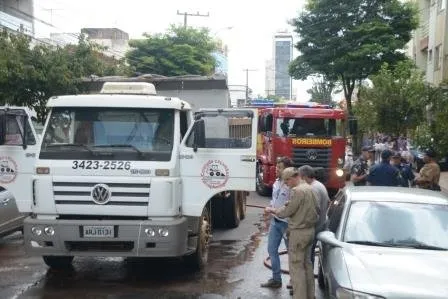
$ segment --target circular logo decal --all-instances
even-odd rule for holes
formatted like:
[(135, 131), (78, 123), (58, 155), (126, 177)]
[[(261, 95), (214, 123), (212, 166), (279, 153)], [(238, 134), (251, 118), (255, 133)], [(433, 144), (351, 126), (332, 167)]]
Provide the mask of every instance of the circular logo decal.
[(308, 159), (309, 160), (314, 161), (316, 160), (318, 156), (317, 157), (317, 152), (314, 150), (309, 150), (306, 154), (306, 155)]
[(98, 184), (93, 187), (93, 188), (91, 192), (91, 196), (94, 202), (97, 204), (103, 205), (108, 203), (110, 199), (112, 194), (110, 189), (107, 185), (103, 184)]
[(14, 181), (17, 175), (17, 171), (18, 171), (16, 162), (12, 159), (13, 158), (2, 156), (4, 157), (0, 157), (0, 183), (6, 183), (4, 184), (10, 183)]
[(202, 182), (210, 188), (220, 188), (226, 185), (229, 177), (229, 170), (227, 166), (222, 161), (218, 160), (209, 160), (202, 168), (201, 174)]

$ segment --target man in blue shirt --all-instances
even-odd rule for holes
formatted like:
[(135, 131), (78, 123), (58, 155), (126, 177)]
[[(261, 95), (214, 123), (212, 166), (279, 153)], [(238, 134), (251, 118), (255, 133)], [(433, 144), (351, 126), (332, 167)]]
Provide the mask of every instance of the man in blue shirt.
[(409, 187), (410, 183), (411, 181), (412, 183), (415, 178), (415, 176), (411, 168), (411, 167), (401, 155), (398, 151), (392, 157), (392, 165), (394, 165), (399, 171), (399, 185), (403, 187)]
[[(272, 271), (272, 278), (265, 283), (261, 284), (261, 287), (274, 288), (280, 288), (282, 285), (281, 270), (281, 266), (279, 252), (279, 246), (288, 227), (288, 223), (286, 219), (274, 215), (272, 216), (268, 236), (268, 253), (270, 258)], [(290, 189), (281, 178), (282, 173), (284, 169), (292, 166), (292, 161), (288, 158), (284, 157), (278, 159), (276, 167), (276, 174), (277, 178), (273, 186), (272, 199), (269, 207), (277, 209), (285, 205), (285, 204), (289, 198)], [(264, 213), (270, 213), (266, 209)], [(287, 245), (287, 240), (284, 241)]]
[(375, 165), (370, 169), (369, 174), (367, 178), (368, 185), (377, 186), (400, 186), (399, 177), (399, 173), (398, 169), (390, 164), (390, 160), (393, 154), (391, 150), (385, 149), (381, 154), (381, 162)]

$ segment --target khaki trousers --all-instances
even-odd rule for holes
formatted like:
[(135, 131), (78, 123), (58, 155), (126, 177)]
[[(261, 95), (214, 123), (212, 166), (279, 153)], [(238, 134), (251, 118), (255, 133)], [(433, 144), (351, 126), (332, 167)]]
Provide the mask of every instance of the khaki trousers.
[(293, 299), (314, 299), (315, 297), (314, 275), (313, 270), (313, 266), (311, 263), (311, 248), (315, 232), (315, 228), (308, 228), (306, 229), (294, 229), (290, 230), (288, 251), (289, 263), (289, 270), (293, 292)]

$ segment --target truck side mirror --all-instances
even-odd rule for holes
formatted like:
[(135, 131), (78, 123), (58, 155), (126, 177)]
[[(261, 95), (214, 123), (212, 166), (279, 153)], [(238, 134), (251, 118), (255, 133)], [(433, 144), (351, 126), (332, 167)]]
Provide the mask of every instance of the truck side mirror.
[(357, 118), (353, 117), (348, 119), (349, 131), (350, 135), (357, 135), (358, 127), (358, 122)]
[(196, 152), (198, 148), (204, 148), (205, 146), (205, 124), (203, 119), (200, 119), (195, 122), (193, 130), (194, 130), (194, 136), (193, 148), (194, 152)]

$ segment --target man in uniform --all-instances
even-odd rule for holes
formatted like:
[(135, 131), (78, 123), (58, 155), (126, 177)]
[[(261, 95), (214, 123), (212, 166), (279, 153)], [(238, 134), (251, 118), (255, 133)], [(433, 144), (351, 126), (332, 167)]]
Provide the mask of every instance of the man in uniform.
[(286, 168), (282, 175), (285, 182), (291, 189), (290, 194), (290, 198), (286, 205), (280, 208), (268, 208), (267, 211), (279, 217), (288, 217), (289, 243), (288, 252), (290, 277), (293, 288), (291, 292), (296, 299), (314, 299), (315, 293), (313, 267), (311, 263), (311, 248), (315, 231), (315, 227), (319, 217), (316, 197), (310, 185), (305, 183), (300, 184), (300, 178), (297, 170), (293, 168)]
[(425, 164), (421, 169), (418, 176), (415, 180), (416, 185), (424, 189), (428, 189), (438, 191), (440, 191), (440, 187), (439, 183), (440, 177), (440, 168), (435, 159), (437, 154), (431, 149), (427, 149), (424, 154), (423, 160)]
[(415, 178), (415, 176), (412, 170), (410, 165), (407, 164), (405, 159), (403, 158), (399, 152), (395, 152), (393, 156), (391, 161), (393, 166), (394, 166), (398, 169), (399, 173), (399, 185), (403, 187), (409, 187), (409, 183), (413, 181)]
[[(278, 250), (284, 235), (288, 227), (288, 223), (286, 219), (273, 215), (269, 228), (268, 239), (268, 253), (271, 261), (272, 277), (265, 283), (261, 284), (261, 287), (276, 288), (280, 288), (282, 285), (281, 270), (280, 258)], [(273, 186), (272, 198), (269, 207), (275, 208), (279, 208), (285, 205), (289, 197), (290, 190), (281, 177), (282, 173), (284, 169), (292, 166), (292, 161), (286, 157), (282, 157), (277, 160), (276, 169), (276, 174), (277, 178)], [(269, 209), (265, 210), (267, 214)]]
[(389, 163), (393, 154), (391, 150), (385, 149), (381, 154), (381, 162), (375, 165), (370, 169), (369, 174), (367, 178), (368, 185), (377, 186), (400, 186), (399, 175), (399, 170)]
[(355, 161), (351, 169), (351, 180), (355, 186), (365, 186), (369, 170), (369, 163), (373, 164), (375, 150), (371, 147), (365, 146), (362, 150), (361, 156)]

